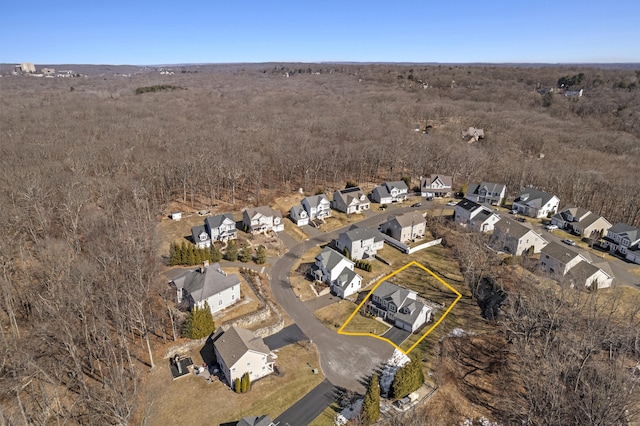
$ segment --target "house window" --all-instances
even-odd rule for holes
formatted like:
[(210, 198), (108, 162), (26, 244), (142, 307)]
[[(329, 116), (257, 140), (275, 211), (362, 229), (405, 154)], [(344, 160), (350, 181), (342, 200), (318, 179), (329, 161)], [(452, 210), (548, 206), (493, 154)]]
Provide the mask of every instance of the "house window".
[(247, 367), (249, 367), (251, 365), (250, 362), (247, 362)]
[(219, 300), (219, 304), (218, 302), (219, 306), (221, 306), (223, 302), (221, 301), (223, 300)]
[(234, 300), (235, 298), (235, 294), (231, 294), (231, 300)]

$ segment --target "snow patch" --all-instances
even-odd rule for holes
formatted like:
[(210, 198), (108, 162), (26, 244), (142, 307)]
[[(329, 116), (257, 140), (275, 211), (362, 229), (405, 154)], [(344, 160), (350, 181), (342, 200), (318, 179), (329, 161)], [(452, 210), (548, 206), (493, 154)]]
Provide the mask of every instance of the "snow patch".
[(337, 415), (335, 419), (335, 424), (339, 426), (343, 426), (347, 424), (348, 421), (355, 418), (359, 415), (361, 411), (364, 398), (359, 398), (351, 404), (342, 410), (340, 414)]
[(388, 360), (384, 362), (381, 375), (379, 379), (380, 386), (382, 395), (387, 395), (389, 392), (392, 383), (396, 373), (401, 367), (407, 364), (410, 360), (410, 358), (402, 352), (395, 348), (393, 355)]

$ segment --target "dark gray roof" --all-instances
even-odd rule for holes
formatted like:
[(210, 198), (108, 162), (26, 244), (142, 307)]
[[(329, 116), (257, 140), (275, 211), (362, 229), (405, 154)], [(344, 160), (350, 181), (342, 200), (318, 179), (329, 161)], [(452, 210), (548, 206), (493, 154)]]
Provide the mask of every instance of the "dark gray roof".
[(514, 202), (526, 204), (536, 208), (540, 208), (551, 200), (555, 196), (549, 193), (532, 188), (528, 188), (523, 191), (519, 195)]
[(225, 220), (226, 219), (228, 219), (235, 223), (235, 222), (231, 214), (232, 213), (223, 213), (225, 214), (221, 214), (214, 216), (205, 218), (205, 225), (210, 229), (216, 229), (220, 227)]
[(202, 268), (195, 271), (191, 271), (187, 274), (177, 278), (173, 281), (178, 289), (183, 289), (188, 292), (196, 303), (206, 299), (215, 294), (219, 293), (240, 283), (240, 281), (237, 275), (228, 275), (221, 270), (218, 262), (205, 268), (203, 273)]
[(315, 259), (328, 271), (330, 271), (334, 268), (344, 259), (346, 259), (346, 257), (334, 250), (329, 247), (325, 247), (321, 253), (317, 255)]
[(600, 270), (598, 267), (585, 261), (581, 261), (575, 265), (570, 269), (569, 273), (573, 276), (580, 278), (582, 280), (592, 276)]
[(212, 337), (213, 344), (222, 358), (225, 365), (230, 368), (247, 352), (251, 350), (259, 353), (270, 354), (270, 351), (264, 342), (262, 338), (256, 337), (252, 331), (246, 330), (232, 325), (228, 330), (223, 330), (222, 326)]
[(353, 187), (335, 191), (334, 195), (334, 199), (337, 197), (341, 198), (348, 207), (354, 199), (360, 202), (362, 197), (364, 197), (363, 202), (368, 202), (365, 194), (360, 187)]
[(640, 239), (640, 228), (637, 228), (624, 223), (617, 223), (608, 230), (610, 232), (618, 235), (625, 236), (629, 239), (632, 243)]
[(396, 217), (390, 220), (390, 222), (394, 220), (399, 224), (402, 228), (415, 225), (419, 223), (426, 223), (426, 219), (419, 212), (413, 211)]
[(262, 416), (255, 416), (243, 417), (237, 424), (237, 426), (270, 426), (274, 424), (267, 414)]
[(201, 241), (199, 237), (203, 232), (208, 235), (207, 236), (207, 240), (209, 240), (210, 236), (206, 230), (205, 225), (199, 225), (191, 228), (192, 236), (193, 240), (196, 244)]
[(296, 221), (300, 219), (302, 214), (306, 215), (306, 219), (308, 216), (302, 205), (296, 205), (291, 208), (290, 212), (290, 216), (293, 220), (297, 220)]
[[(409, 299), (395, 314), (395, 318), (410, 324), (414, 325), (422, 310), (425, 306), (424, 304), (418, 301)], [(406, 309), (408, 309), (407, 313), (401, 312)]]
[(381, 200), (384, 198), (391, 197), (391, 195), (387, 188), (384, 186), (376, 186), (372, 191), (372, 197)]
[(532, 230), (526, 226), (520, 223), (515, 221), (508, 218), (502, 218), (496, 223), (494, 227), (504, 234), (512, 236), (518, 239), (522, 238), (526, 234)]
[(500, 194), (505, 189), (505, 185), (501, 184), (486, 182), (482, 182), (478, 184), (473, 183), (468, 185), (467, 194), (474, 194), (478, 195), (480, 189), (485, 188), (488, 193), (496, 193)]
[(475, 222), (480, 221), (480, 224), (484, 222), (494, 214), (493, 212), (485, 209), (484, 209), (475, 215), (473, 219)]
[(306, 200), (310, 207), (315, 207), (319, 206), (322, 200), (326, 201), (327, 204), (329, 204), (329, 201), (325, 194), (319, 194), (315, 195), (306, 197), (305, 198), (304, 200)]
[(393, 302), (397, 307), (401, 307), (410, 292), (408, 289), (398, 286), (390, 282), (385, 280), (377, 287), (373, 293), (373, 295), (385, 300)]
[(343, 284), (342, 288), (345, 289), (355, 278), (355, 277), (359, 275), (355, 272), (346, 267), (345, 267), (340, 274), (339, 277)]
[(376, 241), (383, 241), (384, 239), (381, 233), (377, 229), (369, 228), (355, 228), (351, 230), (344, 233), (351, 242), (369, 239), (373, 238), (375, 242)]
[(567, 245), (558, 243), (554, 241), (550, 241), (546, 246), (541, 249), (541, 253), (545, 254), (554, 259), (561, 261), (562, 263), (566, 263), (571, 260), (580, 255), (579, 253), (575, 251), (570, 249)]
[(397, 181), (385, 182), (381, 185), (383, 185), (390, 191), (393, 187), (397, 188), (401, 190), (407, 190), (408, 192), (408, 188), (405, 182), (401, 180)]
[(476, 209), (481, 207), (481, 205), (475, 202), (465, 198), (460, 201), (456, 206), (456, 207), (460, 207), (468, 211), (473, 211)]

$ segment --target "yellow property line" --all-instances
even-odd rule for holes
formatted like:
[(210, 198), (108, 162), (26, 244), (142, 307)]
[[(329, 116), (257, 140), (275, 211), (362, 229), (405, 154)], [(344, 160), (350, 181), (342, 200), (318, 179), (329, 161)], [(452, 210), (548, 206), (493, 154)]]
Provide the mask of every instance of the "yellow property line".
[[(416, 261), (412, 261), (388, 275), (380, 279), (367, 295), (338, 330), (338, 334), (357, 336), (370, 336), (387, 342), (405, 354), (409, 353), (437, 327), (461, 298), (462, 294), (439, 277), (435, 275), (432, 271)], [(453, 303), (448, 307), (444, 313), (406, 352), (389, 339), (371, 333), (353, 332), (347, 332), (343, 330), (358, 312), (371, 296), (376, 289), (381, 283), (406, 269), (411, 266), (417, 266), (430, 274), (457, 295), (457, 296)]]

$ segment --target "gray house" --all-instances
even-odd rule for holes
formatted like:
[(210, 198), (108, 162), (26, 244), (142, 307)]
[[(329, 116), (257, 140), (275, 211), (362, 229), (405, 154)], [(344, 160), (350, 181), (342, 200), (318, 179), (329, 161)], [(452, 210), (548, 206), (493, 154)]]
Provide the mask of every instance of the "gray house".
[(396, 285), (388, 281), (384, 281), (376, 287), (367, 305), (367, 310), (370, 314), (383, 319), (396, 327), (407, 331), (414, 332), (431, 319), (432, 314), (434, 310), (434, 306), (425, 300), (418, 297), (416, 292)]
[(197, 270), (191, 271), (175, 279), (170, 283), (177, 291), (177, 301), (179, 303), (186, 299), (191, 307), (197, 306), (202, 309), (207, 302), (212, 314), (228, 307), (240, 300), (240, 280), (236, 274), (229, 275), (222, 270), (219, 263), (209, 265), (206, 261), (205, 264)]
[(336, 246), (339, 250), (348, 252), (351, 259), (358, 260), (369, 257), (374, 257), (378, 250), (382, 249), (384, 245), (384, 238), (378, 229), (364, 228), (355, 228), (351, 230), (340, 234), (336, 242)]
[(559, 199), (557, 196), (532, 188), (527, 188), (514, 200), (512, 210), (516, 211), (520, 214), (535, 218), (542, 218), (556, 213), (559, 203)]
[(209, 248), (211, 245), (211, 239), (206, 229), (205, 225), (199, 225), (191, 228), (192, 238), (193, 241), (196, 246), (201, 249), (205, 248)]
[(491, 246), (499, 250), (501, 250), (516, 256), (522, 255), (527, 250), (533, 247), (533, 253), (539, 253), (548, 242), (538, 234), (523, 224), (507, 218), (501, 218), (494, 226), (494, 231), (490, 239)]
[(321, 253), (316, 256), (314, 264), (312, 267), (312, 274), (316, 280), (329, 284), (332, 292), (342, 298), (347, 297), (359, 291), (361, 286), (362, 277), (354, 272), (354, 262), (329, 247), (325, 247)]
[(360, 213), (365, 210), (369, 210), (370, 206), (370, 203), (367, 197), (360, 187), (353, 187), (340, 190), (334, 192), (333, 197), (332, 208), (338, 211), (349, 214), (356, 213)]
[(429, 178), (425, 177), (420, 177), (420, 188), (422, 197), (445, 197), (450, 195), (452, 191), (452, 176), (447, 176), (435, 174), (431, 174)]
[(205, 227), (210, 236), (212, 241), (226, 241), (237, 238), (237, 234), (236, 223), (231, 214), (231, 212), (210, 217), (205, 219)]
[(426, 219), (419, 212), (413, 211), (393, 218), (382, 224), (380, 230), (384, 233), (401, 242), (406, 243), (410, 241), (423, 238), (425, 236), (426, 228)]
[(603, 248), (608, 249), (613, 254), (617, 254), (632, 262), (640, 264), (640, 228), (634, 227), (624, 223), (618, 223), (608, 229), (606, 236), (600, 243)]
[(279, 211), (272, 209), (268, 206), (261, 206), (254, 208), (248, 208), (243, 211), (243, 224), (248, 232), (253, 233), (265, 233), (271, 231), (276, 232), (280, 232), (284, 230), (284, 224), (282, 221), (282, 216)]
[(386, 182), (374, 188), (371, 194), (371, 199), (375, 202), (382, 204), (385, 204), (405, 201), (408, 197), (408, 187), (404, 181), (395, 181), (391, 182)]
[(289, 213), (289, 217), (296, 225), (300, 227), (309, 224), (309, 216), (307, 212), (302, 205), (295, 205), (290, 209)]
[(313, 195), (314, 196), (305, 197), (301, 202), (302, 207), (304, 208), (307, 213), (310, 220), (319, 219), (323, 219), (331, 216), (331, 204), (326, 195), (323, 194)]
[(466, 198), (477, 203), (484, 203), (492, 205), (500, 205), (505, 197), (506, 191), (506, 185), (487, 182), (482, 182), (479, 184), (474, 184), (476, 183), (469, 184), (465, 197)]

